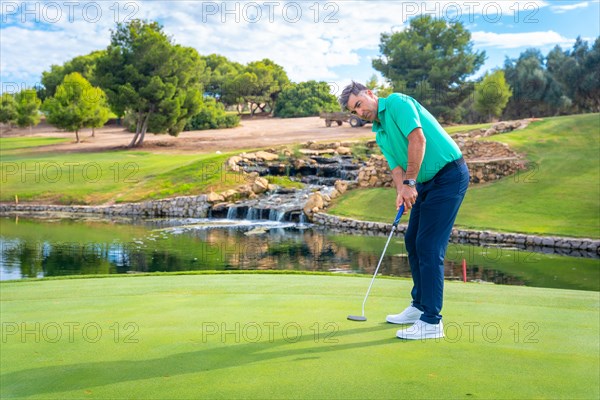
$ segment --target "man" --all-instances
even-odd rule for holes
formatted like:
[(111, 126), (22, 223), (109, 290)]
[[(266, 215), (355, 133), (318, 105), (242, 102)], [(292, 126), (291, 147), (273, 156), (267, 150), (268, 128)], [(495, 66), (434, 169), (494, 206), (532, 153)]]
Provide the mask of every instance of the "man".
[(414, 285), (411, 292), (412, 304), (399, 314), (386, 316), (387, 322), (395, 324), (411, 324), (411, 326), (397, 331), (397, 337), (404, 339), (444, 338), (441, 312), (443, 299), (444, 271), (444, 258), (452, 228), (469, 183), (469, 173), (459, 148), (430, 113), (414, 99), (406, 95), (394, 93), (386, 98), (379, 98), (360, 83), (353, 82), (343, 90), (339, 99), (340, 105), (366, 120), (372, 121), (377, 142), (389, 165), (397, 193), (396, 206), (398, 210), (403, 203), (406, 210), (411, 210), (405, 241)]

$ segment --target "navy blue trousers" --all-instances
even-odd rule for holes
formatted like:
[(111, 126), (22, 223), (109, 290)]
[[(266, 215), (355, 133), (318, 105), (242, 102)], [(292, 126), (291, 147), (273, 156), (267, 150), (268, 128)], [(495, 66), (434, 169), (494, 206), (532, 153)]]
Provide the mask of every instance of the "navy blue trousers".
[(414, 285), (411, 292), (412, 298), (412, 305), (423, 312), (421, 320), (431, 324), (438, 324), (442, 317), (440, 313), (443, 303), (444, 273), (444, 259), (453, 225), (469, 184), (469, 173), (463, 158), (448, 164), (429, 181), (417, 184), (418, 197), (411, 211), (408, 227), (404, 237)]

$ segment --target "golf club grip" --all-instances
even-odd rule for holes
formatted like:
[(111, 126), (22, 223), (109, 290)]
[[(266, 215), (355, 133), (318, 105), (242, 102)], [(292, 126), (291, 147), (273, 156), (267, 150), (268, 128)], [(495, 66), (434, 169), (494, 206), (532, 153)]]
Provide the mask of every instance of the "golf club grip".
[(400, 220), (402, 215), (403, 215), (405, 207), (404, 208), (404, 204), (403, 203), (400, 207), (393, 224), (393, 226), (397, 226)]

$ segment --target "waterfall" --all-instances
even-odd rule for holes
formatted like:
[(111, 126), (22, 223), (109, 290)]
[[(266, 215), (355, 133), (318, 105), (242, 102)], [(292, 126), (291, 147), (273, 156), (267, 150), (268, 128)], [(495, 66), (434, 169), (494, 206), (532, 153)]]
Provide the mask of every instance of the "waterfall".
[(286, 214), (286, 210), (282, 209), (275, 209), (273, 208), (269, 210), (269, 214), (268, 219), (272, 221), (276, 221), (280, 222), (285, 220), (284, 219)]
[(284, 210), (279, 210), (278, 212), (277, 221), (281, 222), (282, 220), (283, 222), (286, 214), (286, 211)]
[(306, 218), (306, 216), (302, 210), (300, 213), (299, 219), (299, 223), (302, 224), (306, 224), (308, 222)]
[(249, 207), (248, 210), (247, 214), (245, 219), (250, 220), (255, 220), (260, 219), (259, 214), (259, 210), (256, 209), (252, 207)]
[(238, 208), (236, 207), (229, 207), (228, 210), (226, 218), (230, 220), (233, 219), (237, 219), (238, 217)]
[(276, 221), (277, 219), (277, 213), (278, 213), (276, 209), (271, 209), (269, 210), (268, 219), (271, 221)]

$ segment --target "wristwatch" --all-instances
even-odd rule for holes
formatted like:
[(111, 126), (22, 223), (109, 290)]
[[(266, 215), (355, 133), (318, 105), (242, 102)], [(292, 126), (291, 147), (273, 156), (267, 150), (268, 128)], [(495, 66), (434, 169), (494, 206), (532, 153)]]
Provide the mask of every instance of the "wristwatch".
[(414, 188), (416, 185), (416, 180), (412, 179), (408, 179), (403, 181), (403, 184), (408, 186), (412, 188)]

